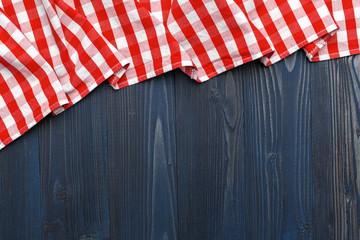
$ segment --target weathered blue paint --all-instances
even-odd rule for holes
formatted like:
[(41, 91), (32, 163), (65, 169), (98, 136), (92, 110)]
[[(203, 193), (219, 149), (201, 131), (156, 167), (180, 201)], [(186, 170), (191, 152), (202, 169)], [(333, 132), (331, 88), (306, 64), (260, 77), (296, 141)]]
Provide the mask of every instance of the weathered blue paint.
[(360, 57), (356, 56), (318, 63), (309, 63), (303, 53), (297, 53), (271, 67), (264, 67), (258, 62), (250, 63), (220, 75), (205, 83), (199, 84), (191, 80), (178, 70), (139, 84), (116, 91), (103, 84), (82, 101), (56, 117), (50, 117), (0, 152), (0, 239), (119, 239), (123, 240), (168, 239), (212, 240), (219, 239), (359, 239), (359, 223), (360, 215), (357, 171), (360, 163)]
[(23, 240), (32, 239), (37, 239), (41, 240), (41, 231), (42, 233), (41, 218), (40, 189), (39, 162), (39, 142), (38, 127), (34, 127), (31, 131), (27, 133), (20, 139), (7, 147), (1, 151), (0, 160), (0, 240), (15, 239)]

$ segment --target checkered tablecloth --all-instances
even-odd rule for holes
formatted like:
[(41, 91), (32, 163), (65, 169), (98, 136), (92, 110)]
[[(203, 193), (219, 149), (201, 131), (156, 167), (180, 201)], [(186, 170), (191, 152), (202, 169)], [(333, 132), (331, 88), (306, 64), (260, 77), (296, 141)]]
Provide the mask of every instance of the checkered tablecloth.
[(310, 57), (312, 61), (318, 61), (332, 59), (356, 54), (360, 53), (360, 0), (327, 0), (326, 3), (328, 8), (332, 14), (334, 19), (339, 26), (339, 30), (334, 33), (332, 37), (325, 38), (325, 41), (320, 42), (320, 49), (316, 53), (312, 53), (311, 49), (315, 48), (316, 43), (313, 43), (305, 47), (305, 51)]
[(310, 61), (318, 61), (360, 53), (360, 1), (354, 0), (195, 0), (39, 0), (30, 1), (0, 0), (0, 149), (18, 137), (50, 113), (57, 114), (79, 101), (102, 82), (106, 80), (116, 89), (134, 84), (171, 70), (179, 68), (196, 81), (203, 82), (225, 71), (250, 61), (259, 59), (267, 66), (275, 63), (303, 47)]
[(84, 17), (62, 1), (37, 0), (33, 1), (19, 1), (1, 0), (0, 39), (0, 83), (1, 87), (0, 106), (0, 147), (5, 145), (23, 133), (52, 111), (57, 114), (80, 100), (102, 82), (116, 72), (119, 76), (124, 73), (128, 62), (124, 56), (100, 34), (94, 28)]

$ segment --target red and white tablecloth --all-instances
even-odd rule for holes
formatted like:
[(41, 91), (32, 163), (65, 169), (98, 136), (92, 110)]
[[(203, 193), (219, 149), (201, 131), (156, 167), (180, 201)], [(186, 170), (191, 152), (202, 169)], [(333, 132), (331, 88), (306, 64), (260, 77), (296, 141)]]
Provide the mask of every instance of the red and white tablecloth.
[(0, 0), (0, 149), (18, 137), (50, 113), (57, 114), (79, 101), (102, 82), (106, 80), (116, 89), (137, 83), (174, 69), (179, 68), (196, 81), (203, 82), (225, 71), (250, 61), (259, 59), (267, 66), (275, 63), (302, 48), (311, 61), (318, 61), (351, 55), (360, 53), (360, 1), (356, 0), (197, 0), (48, 0), (21, 1), (16, 0)]

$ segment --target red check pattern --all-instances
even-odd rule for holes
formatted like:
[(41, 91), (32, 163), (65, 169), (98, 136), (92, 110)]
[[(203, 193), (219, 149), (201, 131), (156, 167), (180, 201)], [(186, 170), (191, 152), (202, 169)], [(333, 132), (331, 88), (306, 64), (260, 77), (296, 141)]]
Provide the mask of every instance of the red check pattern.
[(128, 62), (105, 38), (101, 36), (85, 18), (62, 1), (45, 0), (27, 1), (4, 0), (0, 2), (2, 33), (0, 37), (1, 43), (0, 55), (1, 59), (0, 74), (1, 94), (0, 107), (1, 111), (0, 134), (0, 149), (27, 130), (51, 111), (55, 114), (59, 113), (80, 100), (103, 81), (115, 73), (119, 75), (123, 74)]
[(360, 1), (354, 0), (189, 0), (38, 0), (32, 1), (2, 0), (0, 4), (0, 149), (21, 135), (50, 113), (57, 114), (76, 103), (106, 79), (116, 89), (140, 82), (178, 67), (196, 81), (202, 82), (224, 71), (250, 61), (260, 59), (268, 67), (303, 47), (310, 61), (318, 61), (360, 53)]
[[(275, 48), (275, 52), (269, 54), (260, 59), (267, 66), (275, 63), (310, 43), (316, 41), (322, 37), (323, 42), (336, 31), (338, 27), (331, 15), (329, 10), (323, 0), (269, 0), (265, 1), (261, 0), (235, 0), (246, 12), (249, 18), (254, 24), (272, 44)], [(318, 44), (319, 48), (308, 49), (314, 53), (322, 47)]]
[[(76, 10), (85, 16), (101, 34), (105, 36), (122, 54), (130, 60), (130, 65), (123, 77), (119, 79), (116, 89), (127, 86), (179, 67), (192, 78), (198, 81), (204, 81), (226, 70), (260, 57), (272, 51), (270, 46), (260, 32), (253, 26), (235, 3), (229, 6), (224, 0), (217, 3), (210, 1), (174, 1), (170, 4), (166, 1), (158, 2), (161, 9), (161, 15), (157, 10), (155, 15), (149, 11), (146, 5), (134, 0), (112, 1), (94, 0), (67, 0), (66, 2)], [(169, 14), (170, 18), (166, 26), (161, 22), (162, 14)], [(196, 21), (191, 20), (196, 15)], [(112, 78), (117, 78), (116, 73)], [(156, 14), (160, 19), (156, 19)]]
[[(192, 0), (175, 0), (171, 1), (151, 0), (139, 0), (143, 5), (163, 22), (169, 30), (172, 35), (191, 58), (198, 71), (196, 79), (201, 82), (205, 81), (214, 76), (234, 67), (259, 58), (273, 51), (271, 46), (260, 32), (249, 20), (241, 9), (232, 1), (220, 1), (206, 0), (202, 1)], [(193, 72), (189, 72), (184, 69), (184, 72), (191, 76)]]
[(136, 0), (138, 1), (152, 13), (158, 20), (162, 22), (166, 22), (170, 12), (172, 1), (156, 0)]
[(69, 103), (61, 84), (52, 68), (28, 40), (0, 9), (0, 149), (21, 135), (52, 111), (61, 106)]
[[(304, 48), (304, 49), (308, 56), (312, 61), (318, 61), (331, 59), (360, 53), (360, 1), (356, 0), (339, 0), (335, 1), (331, 0), (327, 0), (326, 3), (329, 10), (331, 11), (336, 22), (340, 28), (334, 35), (334, 36), (327, 39), (322, 39), (318, 42), (310, 44)], [(318, 49), (320, 50), (312, 53), (312, 49)], [(327, 42), (326, 45), (322, 43)]]
[(145, 8), (141, 4), (134, 0), (113, 1), (95, 0), (66, 0), (67, 3), (84, 16), (95, 28), (100, 33), (112, 44), (129, 60), (130, 64), (124, 75), (116, 73), (109, 79), (117, 83), (113, 88), (117, 89), (137, 83), (176, 68), (182, 68), (191, 73), (191, 77), (195, 78), (197, 72), (191, 59), (186, 53), (161, 22), (160, 22)]
[(117, 71), (119, 76), (125, 72), (125, 67), (128, 63), (126, 59), (103, 37), (99, 34), (85, 18), (61, 0), (46, 0), (24, 1), (2, 0), (2, 8), (12, 22), (16, 25), (54, 70), (61, 83), (69, 101), (67, 105), (55, 110), (54, 113), (59, 113), (80, 100), (103, 81)]

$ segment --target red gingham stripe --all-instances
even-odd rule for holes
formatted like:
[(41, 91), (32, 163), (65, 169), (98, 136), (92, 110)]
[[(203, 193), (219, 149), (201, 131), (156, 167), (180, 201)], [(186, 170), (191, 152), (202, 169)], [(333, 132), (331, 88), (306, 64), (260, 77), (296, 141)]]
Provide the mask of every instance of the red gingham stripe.
[(336, 24), (323, 0), (269, 0), (265, 1), (259, 0), (235, 0), (238, 5), (243, 5), (249, 18), (255, 25), (272, 44), (276, 51), (260, 59), (266, 66), (273, 64), (310, 43), (316, 41), (320, 38), (329, 34), (338, 29)]
[[(149, 43), (149, 47), (151, 52), (151, 57), (153, 60), (154, 68), (156, 69), (160, 69), (162, 70), (162, 59), (157, 56), (161, 56), (160, 46), (155, 29), (151, 27), (153, 26), (153, 24), (152, 20), (151, 15), (149, 15), (145, 17), (141, 17), (140, 19), (143, 25), (146, 29), (149, 29), (149, 31), (146, 31), (146, 36)], [(141, 8), (142, 11), (145, 11), (145, 8)], [(158, 73), (160, 74), (164, 72), (162, 71)], [(140, 9), (139, 12), (141, 14)]]
[[(4, 44), (3, 48), (6, 47), (12, 51), (1, 57), (3, 64), (1, 64), (17, 78), (21, 82), (20, 87), (23, 84), (28, 85), (24, 76), (23, 78), (22, 72), (13, 67), (11, 62), (7, 61), (6, 60), (5, 56), (13, 55), (17, 61), (26, 63), (25, 65), (28, 70), (32, 73), (38, 74), (46, 77), (47, 73), (39, 63), (34, 59), (28, 53), (30, 46), (25, 49), (18, 43), (19, 39), (13, 39), (14, 33), (10, 33), (3, 28), (1, 34), (1, 40)], [(50, 100), (49, 104), (51, 105), (59, 101), (56, 97), (56, 91), (51, 86), (52, 84), (49, 78), (44, 78), (44, 80), (39, 82), (41, 89), (46, 90), (44, 93), (49, 101)]]
[[(204, 66), (205, 74), (210, 74), (216, 71), (214, 66), (212, 64), (208, 54), (203, 54), (207, 52), (207, 51), (201, 40), (197, 37), (197, 33), (193, 26), (186, 17), (186, 13), (185, 13), (180, 5), (176, 0), (171, 7), (171, 14), (174, 19), (177, 19), (176, 24), (182, 27), (181, 30), (182, 34), (186, 40), (191, 38), (192, 42), (188, 44), (186, 42), (186, 50), (191, 48), (192, 53), (188, 54), (194, 58), (196, 56), (197, 60), (194, 64)], [(180, 44), (184, 42), (181, 38)], [(191, 9), (192, 13), (196, 9)], [(189, 5), (190, 8), (191, 3), (187, 2)], [(173, 36), (178, 39), (176, 35)], [(171, 32), (171, 26), (170, 29)]]
[[(317, 61), (331, 59), (360, 53), (360, 1), (356, 0), (341, 0), (335, 1), (327, 0), (326, 3), (328, 8), (332, 14), (335, 20), (339, 27), (339, 31), (333, 34), (333, 36), (323, 40), (316, 44), (310, 44), (304, 47), (304, 49), (311, 61)], [(319, 49), (319, 50), (314, 52), (314, 49)], [(321, 44), (321, 47), (317, 46)]]
[(11, 142), (12, 139), (10, 135), (6, 126), (2, 117), (0, 117), (0, 135), (3, 140), (0, 141), (0, 149), (2, 149), (6, 145)]
[[(122, 1), (120, 1), (115, 7), (116, 12), (118, 15), (121, 22), (122, 28), (127, 30), (125, 36), (127, 43), (127, 45), (129, 49), (130, 55), (137, 64), (135, 66), (136, 75), (138, 76), (142, 76), (146, 75), (146, 71), (143, 59), (141, 53), (140, 46), (138, 42), (142, 40), (143, 39), (136, 39), (136, 33), (132, 25), (132, 20), (131, 22), (129, 15), (126, 13), (132, 9), (129, 6), (128, 10)], [(141, 20), (142, 19), (137, 20), (140, 22)]]
[(1, 126), (0, 133), (0, 149), (26, 131), (52, 111), (57, 114), (80, 100), (105, 79), (116, 73), (120, 76), (124, 73), (128, 62), (104, 37), (100, 35), (84, 17), (62, 1), (58, 0), (14, 1), (5, 0), (0, 3), (0, 84), (1, 88), (0, 109)]
[[(124, 72), (123, 70), (117, 71), (125, 66), (127, 62), (124, 58), (105, 38), (98, 34), (91, 24), (79, 13), (62, 1), (56, 1), (55, 8), (61, 24), (61, 28), (64, 34), (62, 40), (66, 43), (71, 56), (75, 56), (79, 59), (75, 62), (72, 60), (74, 67), (73, 75), (70, 79), (70, 83), (73, 87), (72, 91), (68, 93), (70, 104), (64, 107), (65, 109), (85, 96), (99, 84), (114, 73), (118, 71), (121, 76)], [(59, 109), (56, 113), (57, 113), (64, 109)]]
[[(164, 25), (151, 15), (148, 10), (137, 2), (132, 0), (120, 1), (105, 1), (97, 0), (93, 1), (87, 0), (67, 0), (66, 2), (76, 10), (85, 16), (92, 24), (98, 32), (105, 36), (109, 42), (113, 44), (122, 54), (130, 60), (130, 64), (123, 77), (116, 74), (109, 79), (112, 81), (117, 81), (116, 89), (124, 87), (147, 79), (175, 68), (184, 67), (189, 67), (193, 70), (193, 64), (190, 59), (173, 38), (166, 29)], [(103, 15), (99, 16), (99, 12), (107, 15), (106, 20)], [(113, 31), (107, 34), (102, 31)]]
[[(346, 21), (345, 19), (347, 32), (348, 42), (349, 46), (351, 46), (355, 48), (353, 49), (349, 49), (350, 54), (356, 54), (358, 49), (359, 49), (359, 38), (354, 38), (352, 37), (357, 35), (357, 24), (355, 14), (353, 10), (354, 10), (354, 4), (356, 4), (351, 1), (343, 1), (343, 4), (344, 12), (346, 15)], [(357, 7), (359, 7), (360, 5), (358, 0), (357, 2)], [(360, 23), (359, 17), (358, 19), (358, 23)], [(360, 30), (360, 25), (359, 28)]]
[(172, 1), (156, 0), (137, 0), (145, 7), (160, 21), (166, 23), (171, 7)]
[[(118, 88), (130, 85), (178, 67), (197, 81), (204, 81), (228, 69), (260, 57), (272, 51), (270, 46), (262, 35), (248, 20), (236, 4), (232, 3), (230, 7), (226, 1), (202, 1), (190, 1), (191, 9), (183, 9), (183, 5), (179, 5), (179, 1), (171, 1), (143, 2), (134, 0), (112, 1), (97, 0), (93, 1), (87, 0), (67, 0), (66, 2), (87, 18), (97, 30), (107, 38), (123, 55), (131, 60), (130, 65), (123, 77), (119, 79)], [(185, 19), (194, 12), (201, 17), (194, 28), (192, 23)], [(211, 37), (207, 43), (202, 43), (202, 39), (196, 36), (203, 30), (206, 35)], [(181, 25), (182, 34), (172, 27), (178, 20)], [(191, 41), (190, 45), (192, 49), (188, 49), (187, 43), (180, 38), (184, 36)], [(210, 11), (220, 11), (220, 16), (209, 13), (206, 6), (211, 6)], [(161, 8), (161, 14), (148, 12), (154, 8)], [(112, 29), (114, 34), (104, 34), (105, 29)], [(166, 16), (166, 26), (161, 22), (162, 16)], [(227, 31), (223, 34), (221, 26), (225, 26)], [(156, 15), (161, 17), (157, 20)]]
[(36, 40), (34, 44), (44, 59), (46, 59), (51, 66), (53, 66), (53, 65), (48, 44), (43, 29), (43, 25), (38, 14), (38, 10), (37, 7), (38, 7), (35, 1), (23, 1), (25, 9), (25, 10), (28, 14), (29, 19), (29, 23), (31, 27), (31, 31), (36, 35)]
[[(17, 81), (18, 82), (24, 97), (29, 105), (31, 109), (34, 116), (37, 116), (41, 114), (41, 107), (37, 101), (35, 96), (33, 92), (32, 91), (31, 86), (23, 74), (17, 69), (11, 65), (9, 64), (0, 56), (0, 62), (5, 63), (3, 67), (8, 69), (11, 74), (16, 77)], [(11, 92), (6, 83), (5, 79), (1, 76), (2, 77), (1, 86), (1, 94), (4, 98), (5, 101), (7, 95), (10, 97), (12, 97), (10, 93)], [(51, 95), (56, 96), (55, 92), (50, 89)], [(58, 100), (56, 99), (52, 99), (53, 103), (49, 103), (49, 105), (53, 104)], [(29, 65), (31, 64), (27, 64), (27, 66), (30, 70)], [(35, 65), (40, 66), (35, 63)]]
[(43, 59), (39, 53), (19, 30), (10, 20), (0, 8), (0, 108), (0, 149), (18, 137), (34, 125), (54, 109), (67, 103), (67, 99), (60, 83), (49, 64)]
[(11, 114), (13, 118), (16, 118), (16, 122), (15, 122), (17, 129), (21, 129), (25, 127), (26, 127), (26, 122), (24, 117), (21, 112), (20, 108), (17, 103), (15, 99), (11, 93), (11, 90), (7, 85), (5, 80), (2, 76), (0, 80), (1, 81), (0, 88), (0, 94), (2, 97), (6, 105), (8, 110)]
[[(192, 0), (188, 1), (178, 0), (171, 1), (151, 0), (138, 0), (145, 6), (166, 25), (170, 32), (186, 52), (191, 58), (197, 68), (196, 79), (199, 81), (204, 81), (226, 70), (258, 58), (272, 51), (272, 48), (264, 37), (247, 18), (240, 8), (232, 1), (198, 1)], [(194, 72), (184, 71), (190, 75)]]
[(0, 5), (0, 149), (22, 134), (51, 112), (56, 114), (71, 106), (84, 97), (105, 79), (116, 89), (140, 82), (175, 68), (180, 68), (192, 78), (200, 82), (204, 81), (231, 68), (259, 58), (266, 65), (273, 64), (303, 47), (310, 60), (317, 61), (360, 53), (360, 0), (220, 0), (216, 1), (178, 0), (45, 0), (24, 1), (2, 0)]
[[(61, 0), (39, 0), (28, 2), (13, 2), (6, 0), (3, 4), (4, 9), (10, 9), (10, 17), (11, 21), (17, 23), (19, 28), (28, 38), (35, 48), (39, 51), (41, 55), (53, 68), (63, 86), (70, 103), (54, 111), (59, 113), (83, 98), (85, 96), (99, 84), (117, 71), (119, 76), (124, 73), (124, 68), (128, 63), (126, 59), (102, 36), (98, 33), (88, 21), (80, 14)], [(11, 3), (15, 8), (10, 8)]]

